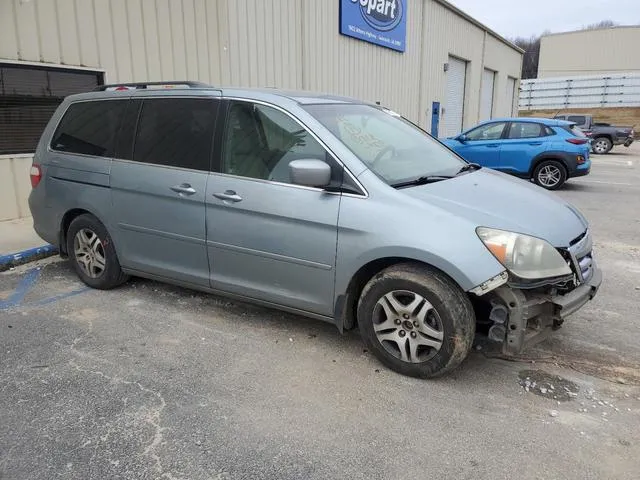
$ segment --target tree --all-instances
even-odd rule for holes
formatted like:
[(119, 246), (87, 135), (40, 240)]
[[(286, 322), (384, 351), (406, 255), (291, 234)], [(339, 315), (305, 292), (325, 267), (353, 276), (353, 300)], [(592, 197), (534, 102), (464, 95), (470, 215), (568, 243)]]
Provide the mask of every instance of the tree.
[(585, 27), (583, 27), (583, 30), (589, 30), (603, 28), (609, 28), (617, 26), (619, 24), (611, 20), (604, 20), (602, 21), (588, 25)]
[(524, 50), (524, 54), (522, 67), (521, 78), (523, 79), (536, 78), (537, 76), (540, 48), (540, 36), (535, 36), (535, 35), (528, 38), (518, 37), (512, 40), (512, 43)]

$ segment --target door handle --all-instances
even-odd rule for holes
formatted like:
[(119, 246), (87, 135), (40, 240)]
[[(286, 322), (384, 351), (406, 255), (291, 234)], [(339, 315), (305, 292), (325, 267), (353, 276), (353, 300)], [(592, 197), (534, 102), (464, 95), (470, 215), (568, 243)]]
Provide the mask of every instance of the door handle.
[(529, 145), (534, 146), (538, 146), (542, 145), (542, 142), (530, 142)]
[(195, 194), (196, 190), (192, 188), (190, 184), (186, 183), (182, 183), (182, 184), (170, 187), (171, 190), (181, 195), (185, 195), (189, 196)]
[(226, 201), (233, 202), (233, 203), (242, 201), (242, 197), (238, 195), (235, 191), (231, 190), (226, 190), (225, 192), (221, 193), (214, 193), (213, 196), (221, 200)]
[(500, 146), (497, 144), (492, 144), (488, 145), (484, 145), (488, 148), (497, 148)]

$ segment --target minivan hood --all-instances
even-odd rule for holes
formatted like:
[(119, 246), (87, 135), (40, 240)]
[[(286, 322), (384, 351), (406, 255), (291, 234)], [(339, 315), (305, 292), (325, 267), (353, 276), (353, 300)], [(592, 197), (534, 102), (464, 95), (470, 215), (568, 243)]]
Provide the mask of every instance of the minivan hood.
[(544, 239), (556, 247), (568, 247), (570, 242), (583, 233), (589, 225), (579, 211), (556, 195), (524, 180), (518, 179), (496, 171), (484, 168), (480, 170), (435, 183), (399, 190), (412, 198), (420, 200), (454, 215), (465, 218), (477, 226), (489, 227), (526, 234)]

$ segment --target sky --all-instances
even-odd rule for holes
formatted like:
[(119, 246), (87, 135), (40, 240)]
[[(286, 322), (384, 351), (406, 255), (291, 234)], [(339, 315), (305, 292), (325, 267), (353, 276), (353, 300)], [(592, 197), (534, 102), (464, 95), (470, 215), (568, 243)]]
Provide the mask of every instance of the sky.
[(447, 0), (451, 3), (503, 36), (509, 38), (538, 35), (547, 30), (555, 33), (580, 29), (584, 26), (604, 20), (610, 20), (623, 25), (640, 24), (640, 0), (483, 0)]

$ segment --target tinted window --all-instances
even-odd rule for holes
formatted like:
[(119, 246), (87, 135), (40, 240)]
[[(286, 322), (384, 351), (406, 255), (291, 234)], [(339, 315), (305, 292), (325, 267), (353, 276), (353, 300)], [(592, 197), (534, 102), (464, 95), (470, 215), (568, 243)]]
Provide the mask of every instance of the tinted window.
[(567, 120), (573, 122), (574, 122), (579, 125), (583, 125), (586, 124), (586, 117), (584, 116), (568, 116)]
[(466, 134), (467, 140), (473, 141), (486, 140), (496, 140), (501, 138), (505, 125), (504, 121), (497, 123), (493, 123), (481, 126), (471, 131)]
[(209, 170), (213, 133), (218, 104), (218, 100), (206, 99), (163, 98), (144, 100), (137, 130), (133, 156), (134, 161), (207, 171)]
[[(224, 149), (222, 167), (222, 173), (286, 183), (290, 183), (289, 162), (298, 159), (319, 159), (332, 163), (323, 147), (297, 122), (286, 114), (271, 107), (244, 102), (233, 102), (230, 107), (224, 141)], [(337, 165), (333, 164), (332, 172), (336, 170)]]
[(508, 136), (509, 139), (513, 139), (534, 138), (538, 137), (545, 136), (544, 130), (542, 125), (537, 123), (519, 122), (513, 122), (510, 126)]
[(58, 126), (52, 138), (51, 147), (56, 150), (65, 152), (107, 157), (113, 156), (116, 137), (128, 100), (103, 100), (97, 101), (75, 103), (70, 105)]

